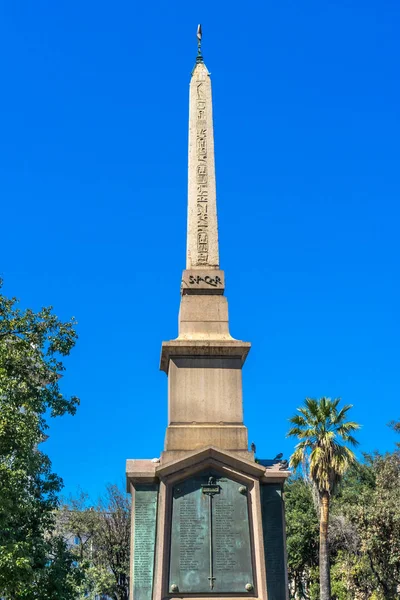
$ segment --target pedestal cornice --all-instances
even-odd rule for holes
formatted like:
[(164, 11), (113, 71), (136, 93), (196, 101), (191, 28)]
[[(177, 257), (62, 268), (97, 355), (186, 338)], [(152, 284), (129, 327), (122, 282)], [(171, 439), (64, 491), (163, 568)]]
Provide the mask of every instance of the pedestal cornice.
[(202, 469), (205, 465), (217, 467), (228, 467), (259, 480), (264, 483), (284, 482), (290, 475), (290, 470), (282, 470), (280, 462), (268, 461), (270, 465), (266, 466), (240, 456), (236, 452), (231, 452), (212, 446), (207, 446), (195, 451), (185, 451), (179, 458), (175, 458), (172, 453), (165, 453), (161, 460), (150, 459), (126, 460), (126, 471), (128, 491), (130, 483), (148, 483), (171, 477), (179, 478), (181, 473), (194, 472), (200, 464)]
[(181, 340), (178, 339), (162, 343), (162, 347), (160, 363), (160, 369), (168, 374), (169, 361), (171, 357), (191, 356), (220, 357), (236, 357), (240, 358), (242, 367), (244, 363), (251, 347), (251, 343), (232, 339), (228, 340), (224, 339), (218, 340)]

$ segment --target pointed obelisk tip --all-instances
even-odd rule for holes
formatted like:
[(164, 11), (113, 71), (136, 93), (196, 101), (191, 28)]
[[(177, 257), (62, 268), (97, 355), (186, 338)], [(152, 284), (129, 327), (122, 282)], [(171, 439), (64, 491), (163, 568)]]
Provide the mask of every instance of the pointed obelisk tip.
[(202, 28), (200, 23), (197, 28), (197, 39), (198, 51), (196, 59), (196, 63), (203, 63), (203, 58), (201, 50), (202, 32)]

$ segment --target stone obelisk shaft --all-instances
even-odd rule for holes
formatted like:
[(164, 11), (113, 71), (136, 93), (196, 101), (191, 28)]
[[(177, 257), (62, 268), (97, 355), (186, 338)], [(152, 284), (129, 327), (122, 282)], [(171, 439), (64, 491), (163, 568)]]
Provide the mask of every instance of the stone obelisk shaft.
[(229, 333), (228, 302), (224, 295), (225, 283), (223, 271), (219, 269), (219, 255), (218, 240), (211, 87), (210, 76), (199, 52), (190, 83), (188, 204), (187, 257), (186, 269), (182, 275), (178, 339), (163, 342), (160, 367), (168, 374), (168, 422), (163, 459), (210, 445), (248, 455), (247, 430), (243, 423), (242, 382), (242, 367), (250, 347), (249, 343), (233, 339)]
[(209, 73), (203, 62), (198, 62), (193, 71), (190, 84), (189, 141), (188, 190), (187, 258), (186, 269), (208, 268), (219, 269), (218, 227), (217, 222), (213, 127), (212, 112), (211, 82)]

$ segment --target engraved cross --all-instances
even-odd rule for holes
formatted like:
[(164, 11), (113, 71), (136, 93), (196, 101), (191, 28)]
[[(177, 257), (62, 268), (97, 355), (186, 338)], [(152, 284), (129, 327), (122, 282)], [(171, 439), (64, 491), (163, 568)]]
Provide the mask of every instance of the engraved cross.
[(210, 583), (210, 589), (213, 591), (215, 578), (213, 574), (213, 533), (212, 514), (212, 510), (213, 496), (220, 493), (220, 487), (215, 481), (215, 477), (209, 477), (208, 484), (204, 484), (202, 487), (202, 492), (208, 496), (209, 500), (209, 552), (210, 570), (208, 579)]

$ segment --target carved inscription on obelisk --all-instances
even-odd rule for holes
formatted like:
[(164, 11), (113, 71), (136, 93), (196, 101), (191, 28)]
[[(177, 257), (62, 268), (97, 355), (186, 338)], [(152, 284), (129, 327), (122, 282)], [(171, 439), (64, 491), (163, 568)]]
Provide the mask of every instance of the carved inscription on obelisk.
[(217, 270), (219, 266), (218, 235), (217, 224), (213, 128), (212, 117), (212, 104), (210, 76), (204, 64), (200, 62), (194, 69), (190, 85), (189, 145), (188, 206), (187, 269), (210, 267)]
[(199, 265), (208, 264), (208, 255), (209, 251), (208, 236), (208, 180), (207, 157), (207, 110), (205, 87), (204, 81), (196, 80), (196, 96), (197, 132), (196, 138), (197, 178), (197, 261)]

